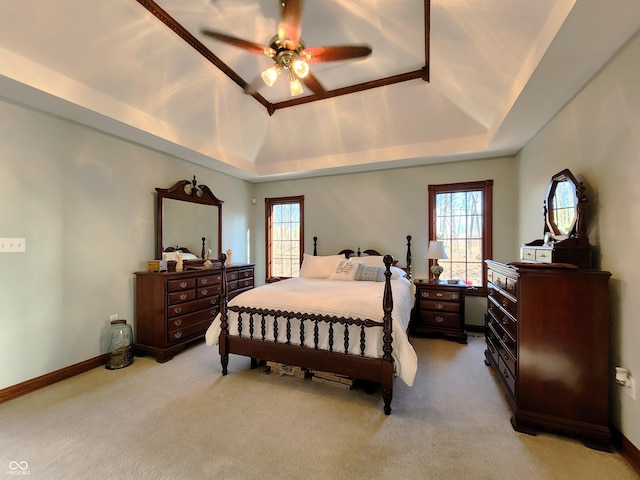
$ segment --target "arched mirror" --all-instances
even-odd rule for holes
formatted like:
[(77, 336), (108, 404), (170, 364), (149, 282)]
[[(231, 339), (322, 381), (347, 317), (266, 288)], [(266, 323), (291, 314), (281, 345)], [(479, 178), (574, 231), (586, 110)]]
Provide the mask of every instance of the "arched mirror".
[(178, 249), (192, 254), (201, 259), (210, 248), (213, 259), (217, 258), (221, 252), (222, 236), (222, 207), (223, 201), (218, 199), (206, 185), (198, 185), (195, 176), (192, 181), (184, 180), (178, 182), (170, 188), (156, 188), (157, 194), (157, 235), (156, 258), (161, 259), (163, 251), (170, 251)]
[(569, 170), (565, 169), (552, 177), (548, 190), (547, 197), (545, 202), (546, 220), (545, 233), (548, 232), (556, 239), (568, 238), (570, 237), (584, 235), (585, 231), (579, 231), (579, 227), (585, 225), (581, 218), (584, 214), (583, 209), (583, 205), (586, 201), (584, 194), (584, 188), (582, 184), (578, 182)]

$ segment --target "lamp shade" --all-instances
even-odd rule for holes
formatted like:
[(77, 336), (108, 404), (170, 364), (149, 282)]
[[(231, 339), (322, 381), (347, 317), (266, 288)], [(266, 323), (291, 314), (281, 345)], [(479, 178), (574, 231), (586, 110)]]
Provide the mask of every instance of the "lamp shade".
[(443, 241), (434, 241), (429, 241), (429, 244), (426, 255), (426, 259), (448, 259), (448, 255), (447, 255)]

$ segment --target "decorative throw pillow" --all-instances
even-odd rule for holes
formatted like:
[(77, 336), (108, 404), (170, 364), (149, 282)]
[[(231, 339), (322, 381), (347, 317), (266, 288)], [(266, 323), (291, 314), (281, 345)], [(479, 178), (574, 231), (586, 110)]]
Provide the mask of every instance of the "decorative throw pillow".
[(362, 265), (347, 260), (343, 260), (338, 263), (336, 269), (329, 278), (332, 280), (336, 280), (353, 281)]
[(355, 278), (356, 281), (368, 281), (383, 282), (385, 279), (384, 275), (385, 267), (371, 266), (360, 264), (360, 268), (358, 269), (357, 274)]
[(304, 278), (327, 279), (332, 275), (336, 268), (337, 263), (345, 258), (343, 255), (317, 256), (310, 255), (305, 253), (303, 257), (303, 262), (300, 271), (299, 276)]

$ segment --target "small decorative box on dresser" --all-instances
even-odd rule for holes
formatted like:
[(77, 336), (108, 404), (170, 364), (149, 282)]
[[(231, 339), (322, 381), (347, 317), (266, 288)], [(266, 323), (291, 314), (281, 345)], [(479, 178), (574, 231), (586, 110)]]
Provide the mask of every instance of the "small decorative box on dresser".
[(579, 268), (566, 264), (519, 263), (508, 265), (488, 260), (488, 309), (486, 317), (486, 342), (485, 363), (492, 366), (506, 391), (506, 396), (513, 410), (511, 422), (515, 430), (532, 434), (539, 428), (581, 436), (586, 446), (609, 451), (611, 438), (608, 419), (608, 384), (607, 380), (609, 337), (609, 272)]
[(416, 295), (415, 303), (412, 313), (410, 325), (410, 334), (414, 336), (427, 336), (436, 334), (454, 338), (460, 343), (467, 343), (467, 336), (464, 325), (465, 311), (465, 291), (467, 287), (464, 283), (460, 282), (454, 284), (443, 281), (436, 281), (414, 280)]
[[(219, 310), (219, 294), (221, 278), (221, 269), (215, 267), (210, 269), (188, 270), (177, 272), (136, 272), (136, 340), (134, 347), (136, 353), (154, 356), (158, 362), (166, 362), (183, 349), (189, 343), (202, 338)], [(253, 288), (254, 264), (227, 266), (227, 275), (229, 299), (244, 291)]]

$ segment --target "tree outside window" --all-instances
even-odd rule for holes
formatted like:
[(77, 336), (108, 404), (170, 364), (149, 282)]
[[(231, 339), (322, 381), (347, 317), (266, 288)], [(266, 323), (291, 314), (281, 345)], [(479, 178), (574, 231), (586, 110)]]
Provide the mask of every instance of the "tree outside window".
[(304, 196), (269, 198), (265, 199), (266, 227), (267, 282), (275, 281), (283, 278), (298, 277), (303, 253), (304, 231), (303, 213), (304, 209)]
[(492, 257), (492, 180), (485, 181), (438, 185), (429, 185), (429, 239), (443, 241), (449, 258), (437, 260), (444, 270), (440, 278), (445, 279), (456, 278), (476, 288), (478, 293), (486, 293), (486, 268), (484, 260)]

